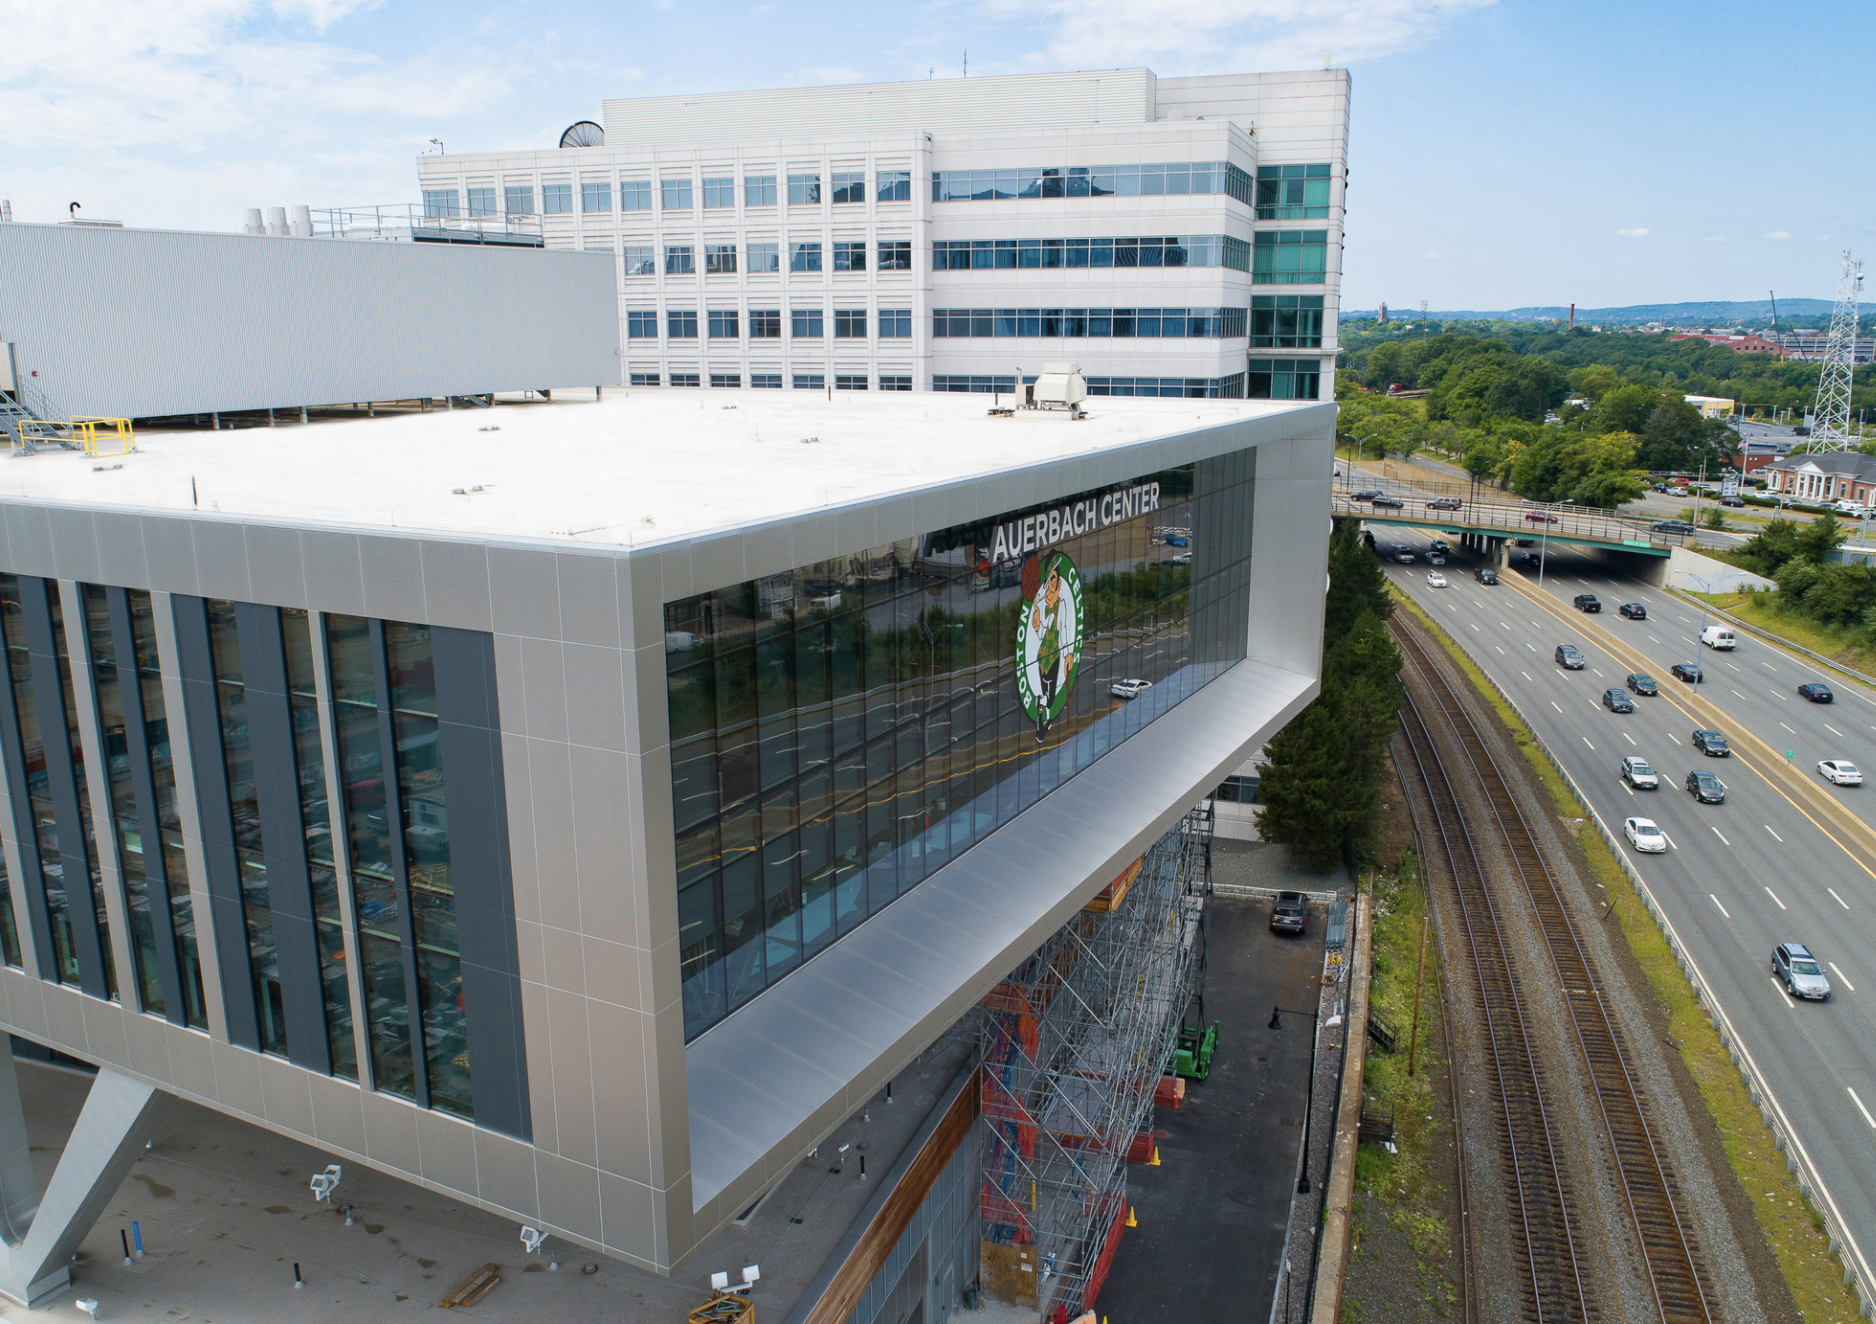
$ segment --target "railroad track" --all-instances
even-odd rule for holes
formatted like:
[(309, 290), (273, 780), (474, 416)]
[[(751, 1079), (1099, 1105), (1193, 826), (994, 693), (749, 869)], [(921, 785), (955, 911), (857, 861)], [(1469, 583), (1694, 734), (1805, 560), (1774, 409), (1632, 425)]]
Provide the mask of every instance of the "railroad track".
[[(1424, 684), (1436, 716), (1452, 732), (1492, 814), (1493, 824), (1514, 862), (1537, 919), (1611, 1147), (1656, 1313), (1663, 1324), (1712, 1324), (1711, 1292), (1700, 1271), (1693, 1241), (1681, 1218), (1679, 1194), (1671, 1171), (1649, 1127), (1643, 1092), (1626, 1060), (1621, 1035), (1608, 1014), (1597, 979), (1547, 865), (1495, 760), (1455, 691), (1414, 633), (1397, 621), (1390, 626), (1406, 658)], [(1423, 714), (1410, 694), (1402, 712), (1403, 727), (1429, 794), (1455, 878), (1461, 877), (1462, 910), (1469, 938), (1487, 927), (1482, 916), (1491, 915), (1485, 958), (1474, 957), (1486, 976), (1497, 977), (1491, 957), (1497, 919), (1467, 829), (1431, 741)], [(1572, 1258), (1570, 1274), (1551, 1272), (1548, 1283), (1530, 1266), (1536, 1301), (1532, 1314), (1546, 1323), (1584, 1317), (1581, 1277)], [(1514, 1138), (1512, 1154), (1537, 1159), (1550, 1150), (1548, 1131)], [(1559, 1182), (1552, 1197), (1567, 1242), (1571, 1233), (1567, 1194)], [(1513, 1131), (1533, 1125), (1528, 1105), (1519, 1112)], [(1488, 1007), (1507, 995), (1484, 983)], [(1481, 903), (1466, 893), (1475, 878)], [(1552, 1305), (1545, 1297), (1552, 1286), (1559, 1290)], [(1573, 1306), (1567, 1292), (1573, 1278), (1576, 1290)], [(1510, 1020), (1508, 1011), (1487, 1020)], [(1520, 1177), (1520, 1195), (1531, 1184)], [(1501, 1035), (1493, 1029), (1494, 1051)], [(1507, 1047), (1519, 1045), (1506, 1033)]]
[[(1486, 1050), (1499, 1105), (1495, 1111), (1507, 1179), (1507, 1201), (1519, 1277), (1525, 1290), (1525, 1317), (1541, 1324), (1581, 1324), (1590, 1318), (1570, 1215), (1567, 1185), (1559, 1164), (1541, 1078), (1527, 1030), (1525, 1014), (1482, 863), (1451, 784), (1411, 692), (1401, 710), (1402, 731), (1415, 770), (1432, 809), (1432, 836), (1437, 840), (1457, 892), (1458, 927), (1481, 1000)], [(1467, 1297), (1476, 1294), (1477, 1283), (1467, 1283)]]

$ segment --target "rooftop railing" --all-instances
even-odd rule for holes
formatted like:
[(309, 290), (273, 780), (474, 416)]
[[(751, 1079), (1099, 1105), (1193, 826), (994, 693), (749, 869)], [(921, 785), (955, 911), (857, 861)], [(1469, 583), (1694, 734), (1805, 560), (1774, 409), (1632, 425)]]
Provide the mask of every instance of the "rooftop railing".
[(470, 243), (541, 246), (545, 243), (540, 215), (502, 212), (466, 214), (429, 209), (417, 204), (391, 204), (312, 210), (315, 237), (369, 240)]

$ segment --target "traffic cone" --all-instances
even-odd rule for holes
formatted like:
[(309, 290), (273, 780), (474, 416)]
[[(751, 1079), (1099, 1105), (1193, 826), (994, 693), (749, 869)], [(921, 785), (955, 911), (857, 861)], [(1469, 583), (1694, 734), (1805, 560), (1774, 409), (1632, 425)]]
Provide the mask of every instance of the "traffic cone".
[(1125, 1226), (1128, 1228), (1136, 1228), (1139, 1226), (1135, 1215), (1135, 1208), (1129, 1205), (1128, 1216)]
[(1149, 1166), (1162, 1166), (1156, 1144), (1155, 1144)]

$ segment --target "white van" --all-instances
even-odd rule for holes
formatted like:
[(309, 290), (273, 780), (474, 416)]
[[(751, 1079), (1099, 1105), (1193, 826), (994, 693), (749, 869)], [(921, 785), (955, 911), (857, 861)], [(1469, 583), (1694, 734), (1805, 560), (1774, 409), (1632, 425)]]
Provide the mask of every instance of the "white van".
[(1730, 627), (1719, 625), (1710, 625), (1704, 628), (1700, 636), (1700, 643), (1715, 650), (1730, 651), (1736, 647), (1736, 640), (1734, 632)]

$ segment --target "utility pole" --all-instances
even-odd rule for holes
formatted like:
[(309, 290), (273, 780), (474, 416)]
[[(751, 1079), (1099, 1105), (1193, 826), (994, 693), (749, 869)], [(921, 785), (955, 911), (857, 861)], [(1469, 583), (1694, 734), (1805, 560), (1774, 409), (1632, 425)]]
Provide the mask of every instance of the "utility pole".
[(1853, 448), (1856, 442), (1848, 430), (1855, 341), (1858, 327), (1859, 302), (1862, 279), (1862, 260), (1854, 258), (1849, 250), (1843, 251), (1840, 279), (1818, 385), (1810, 450), (1814, 452), (1842, 452)]

